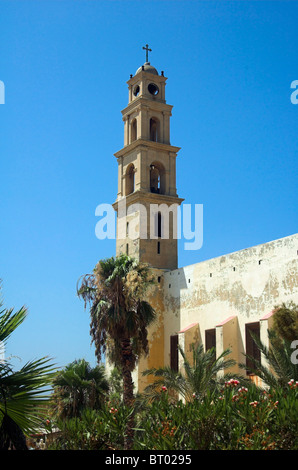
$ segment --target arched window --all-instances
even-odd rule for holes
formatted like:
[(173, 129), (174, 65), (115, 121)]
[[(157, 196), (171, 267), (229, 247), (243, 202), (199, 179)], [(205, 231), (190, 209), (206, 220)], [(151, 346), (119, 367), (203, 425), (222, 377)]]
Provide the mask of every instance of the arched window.
[(135, 169), (133, 164), (130, 164), (126, 170), (125, 193), (126, 196), (134, 192), (135, 188)]
[(137, 120), (135, 119), (134, 118), (131, 124), (131, 142), (135, 141), (137, 138)]
[(158, 119), (153, 117), (153, 118), (150, 119), (150, 140), (156, 142), (160, 141), (159, 140), (159, 121)]
[(154, 213), (154, 236), (158, 238), (161, 238), (163, 234), (163, 230), (162, 223), (163, 223), (162, 214), (160, 211)]
[(161, 238), (162, 234), (162, 217), (161, 212), (158, 212), (157, 217), (157, 237), (160, 238)]
[(160, 193), (160, 174), (158, 169), (155, 165), (151, 165), (150, 174), (150, 189), (152, 193)]
[(165, 172), (164, 168), (162, 164), (158, 162), (155, 162), (150, 165), (150, 190), (152, 193), (165, 194)]

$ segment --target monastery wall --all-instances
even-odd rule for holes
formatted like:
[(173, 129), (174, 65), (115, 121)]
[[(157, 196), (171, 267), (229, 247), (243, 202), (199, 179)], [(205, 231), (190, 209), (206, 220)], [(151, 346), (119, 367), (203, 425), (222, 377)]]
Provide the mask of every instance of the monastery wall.
[(244, 358), (242, 354), (245, 350), (246, 332), (246, 325), (255, 322), (259, 322), (261, 340), (266, 344), (268, 340), (267, 330), (272, 322), (272, 311), (276, 305), (291, 300), (298, 304), (298, 234), (284, 238), (202, 262), (168, 272), (164, 274), (164, 328), (165, 346), (164, 353), (165, 364), (170, 364), (170, 336), (179, 334), (179, 343), (188, 353), (190, 344), (195, 338), (206, 346), (206, 330), (215, 330), (217, 356), (225, 349), (229, 347), (233, 351), (232, 356), (239, 362), (243, 362)]

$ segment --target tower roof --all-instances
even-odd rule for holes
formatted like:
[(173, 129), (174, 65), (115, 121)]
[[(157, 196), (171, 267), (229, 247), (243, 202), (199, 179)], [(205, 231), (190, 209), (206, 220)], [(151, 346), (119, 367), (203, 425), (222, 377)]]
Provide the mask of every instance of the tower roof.
[(141, 72), (143, 71), (148, 72), (152, 74), (158, 75), (158, 72), (155, 67), (154, 67), (149, 63), (151, 62), (145, 62), (142, 66), (138, 68), (135, 74), (136, 75)]

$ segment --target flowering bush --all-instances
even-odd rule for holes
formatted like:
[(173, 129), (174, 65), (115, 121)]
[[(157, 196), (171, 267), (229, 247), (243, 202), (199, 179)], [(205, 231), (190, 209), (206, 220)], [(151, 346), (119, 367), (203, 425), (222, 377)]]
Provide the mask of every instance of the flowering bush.
[(297, 388), (298, 386), (298, 381), (295, 382), (294, 379), (291, 379), (288, 383), (289, 387), (293, 389)]
[[(298, 448), (297, 432), (298, 400), (298, 387), (296, 382), (292, 380), (288, 383), (287, 389), (282, 388), (266, 390), (259, 389), (253, 384), (244, 387), (236, 378), (223, 383), (221, 390), (208, 391), (203, 398), (194, 395), (189, 402), (173, 401), (165, 385), (160, 388), (159, 398), (149, 403), (143, 402), (135, 409), (136, 424), (134, 449), (163, 450), (284, 450)], [(123, 449), (124, 444), (125, 424), (132, 410), (125, 409), (121, 403), (108, 402), (103, 410), (87, 414), (80, 420), (70, 420), (62, 432), (63, 449), (107, 449), (112, 450)]]
[(298, 448), (297, 433), (297, 400), (298, 388), (295, 382), (291, 381), (286, 392), (282, 389), (262, 391), (253, 384), (244, 387), (237, 378), (226, 381), (219, 391), (208, 392), (204, 398), (200, 398), (193, 394), (193, 400), (186, 403), (179, 402), (173, 403), (169, 399), (166, 387), (161, 387), (160, 400), (154, 400), (148, 409), (139, 415), (138, 432), (136, 436), (135, 448), (139, 449), (143, 448), (159, 450), (195, 450), (199, 449), (218, 450), (264, 450), (293, 449)]

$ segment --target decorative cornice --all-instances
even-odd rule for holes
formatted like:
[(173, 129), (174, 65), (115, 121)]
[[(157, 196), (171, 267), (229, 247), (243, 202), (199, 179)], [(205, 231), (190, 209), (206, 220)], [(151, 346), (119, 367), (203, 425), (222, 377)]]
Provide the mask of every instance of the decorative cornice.
[(166, 82), (167, 79), (168, 78), (163, 75), (159, 75), (153, 74), (149, 72), (144, 70), (145, 71), (141, 71), (136, 75), (135, 75), (129, 79), (126, 83), (129, 85), (132, 85), (138, 82), (143, 79), (147, 79), (146, 78), (160, 82)]
[(168, 152), (174, 154), (169, 156), (175, 156), (175, 158), (177, 154), (181, 148), (179, 147), (173, 146), (169, 144), (166, 144), (158, 142), (154, 142), (149, 140), (142, 139), (138, 139), (126, 146), (114, 154), (115, 157), (118, 158), (134, 150), (138, 147), (146, 149), (150, 148), (156, 150)]
[(126, 199), (126, 205), (129, 206), (134, 203), (143, 202), (155, 204), (167, 204), (169, 205), (176, 204), (180, 205), (184, 200), (184, 199), (177, 196), (165, 195), (164, 194), (152, 193), (148, 191), (138, 190), (118, 200), (117, 200), (112, 204), (113, 208), (117, 211), (118, 205), (123, 199)]
[(159, 101), (150, 99), (144, 96), (140, 97), (135, 99), (128, 104), (121, 112), (123, 116), (132, 113), (138, 107), (146, 107), (154, 110), (164, 112), (162, 111), (168, 112), (170, 116), (173, 108), (173, 106), (168, 104), (163, 100)]

